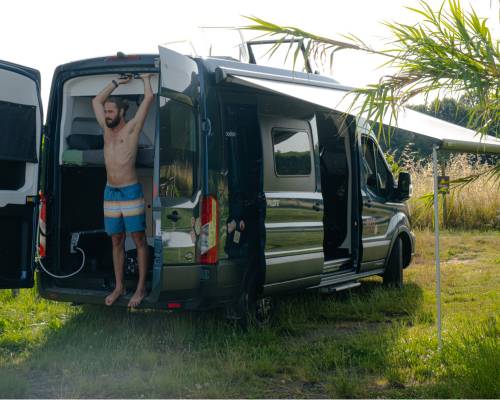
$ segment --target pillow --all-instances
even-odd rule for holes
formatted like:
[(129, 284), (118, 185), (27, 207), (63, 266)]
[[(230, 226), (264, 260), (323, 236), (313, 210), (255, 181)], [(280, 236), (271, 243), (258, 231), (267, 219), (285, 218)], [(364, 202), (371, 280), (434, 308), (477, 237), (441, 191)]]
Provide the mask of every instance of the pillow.
[(83, 150), (91, 150), (102, 149), (104, 145), (103, 135), (74, 134), (70, 134), (66, 139), (68, 145), (70, 149)]

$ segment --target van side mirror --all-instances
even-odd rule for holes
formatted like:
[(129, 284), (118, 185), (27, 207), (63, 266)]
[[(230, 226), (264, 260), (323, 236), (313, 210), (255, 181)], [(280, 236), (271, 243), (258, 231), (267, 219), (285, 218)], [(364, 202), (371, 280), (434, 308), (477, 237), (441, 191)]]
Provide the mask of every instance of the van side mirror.
[(398, 185), (396, 193), (398, 200), (403, 201), (409, 199), (412, 193), (412, 189), (411, 178), (410, 174), (407, 172), (400, 172), (399, 174), (398, 181)]

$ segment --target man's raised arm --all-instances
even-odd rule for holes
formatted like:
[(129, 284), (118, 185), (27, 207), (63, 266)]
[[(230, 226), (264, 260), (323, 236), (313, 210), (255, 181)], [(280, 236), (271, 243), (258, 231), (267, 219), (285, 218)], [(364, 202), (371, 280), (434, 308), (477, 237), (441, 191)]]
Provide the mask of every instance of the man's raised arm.
[(141, 78), (144, 84), (144, 98), (139, 107), (134, 117), (130, 122), (134, 124), (133, 133), (137, 134), (142, 130), (145, 120), (147, 116), (150, 105), (152, 104), (154, 99), (154, 95), (152, 91), (150, 80), (151, 74), (142, 74)]
[(93, 98), (92, 103), (93, 109), (97, 120), (100, 126), (104, 129), (105, 127), (105, 123), (104, 104), (110, 95), (120, 84), (124, 84), (129, 82), (131, 78), (129, 77), (125, 78), (116, 80), (112, 80), (97, 96)]

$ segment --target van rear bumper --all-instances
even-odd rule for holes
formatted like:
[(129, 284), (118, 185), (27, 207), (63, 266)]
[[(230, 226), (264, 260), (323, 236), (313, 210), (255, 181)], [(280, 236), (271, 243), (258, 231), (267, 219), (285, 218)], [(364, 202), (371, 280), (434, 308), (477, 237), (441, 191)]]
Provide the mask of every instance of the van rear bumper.
[[(76, 288), (49, 287), (51, 288), (39, 288), (40, 295), (45, 299), (64, 302), (71, 302), (81, 304), (86, 304), (105, 305), (105, 298), (111, 291), (99, 290), (91, 290)], [(143, 299), (139, 308), (171, 310), (174, 304), (176, 309), (193, 310), (199, 309), (202, 301), (200, 297), (193, 297), (173, 298), (166, 300), (158, 300), (156, 296), (150, 294)], [(120, 297), (112, 306), (116, 306), (127, 307), (128, 303), (133, 295), (133, 290)]]
[[(141, 308), (164, 309), (171, 309), (173, 305), (180, 305), (180, 309), (189, 310), (210, 309), (232, 301), (240, 286), (238, 283), (241, 278), (241, 267), (222, 259), (218, 265), (164, 265), (160, 268), (153, 268), (152, 273), (151, 290), (141, 304)], [(42, 297), (50, 300), (88, 304), (95, 304), (104, 305), (104, 300), (111, 290), (98, 288), (90, 289), (57, 286), (39, 272), (37, 276), (37, 288)], [(119, 298), (114, 304), (118, 306), (127, 306), (134, 291), (129, 289), (127, 293)]]

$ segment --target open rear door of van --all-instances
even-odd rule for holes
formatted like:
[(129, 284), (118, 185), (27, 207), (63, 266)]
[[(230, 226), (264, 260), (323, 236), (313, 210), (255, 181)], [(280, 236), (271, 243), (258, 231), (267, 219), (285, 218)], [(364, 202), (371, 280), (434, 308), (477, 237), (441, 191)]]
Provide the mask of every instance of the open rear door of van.
[(191, 58), (166, 48), (160, 46), (161, 72), (159, 96), (159, 157), (157, 157), (159, 177), (157, 182), (159, 189), (158, 195), (161, 205), (161, 225), (156, 215), (156, 236), (160, 227), (163, 246), (163, 262), (169, 266), (170, 279), (165, 280), (168, 290), (177, 290), (196, 289), (199, 284), (199, 272), (194, 266), (200, 259), (198, 241), (200, 236), (201, 222), (199, 209), (201, 200), (201, 175), (202, 171), (200, 154), (202, 145), (200, 135), (200, 90), (199, 73), (197, 63)]
[(35, 242), (37, 225), (37, 204), (40, 146), (43, 116), (40, 95), (40, 73), (36, 70), (0, 60), (0, 289), (11, 288), (26, 288), (33, 287), (34, 277)]

